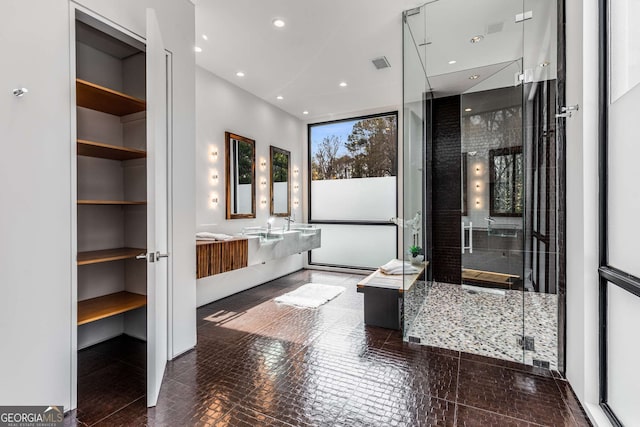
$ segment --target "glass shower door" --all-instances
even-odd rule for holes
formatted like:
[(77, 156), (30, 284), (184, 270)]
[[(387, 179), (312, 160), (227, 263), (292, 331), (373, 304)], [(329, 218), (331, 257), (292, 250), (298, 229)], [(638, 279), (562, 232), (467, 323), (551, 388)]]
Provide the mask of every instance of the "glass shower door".
[[(411, 256), (409, 252), (410, 247), (420, 248), (419, 252), (428, 263), (429, 255), (425, 251), (428, 231), (423, 213), (425, 211), (426, 165), (425, 127), (427, 120), (425, 109), (425, 97), (429, 97), (423, 63), (425, 47), (415, 43), (415, 35), (424, 34), (425, 21), (420, 19), (423, 8), (417, 8), (404, 14), (403, 25), (403, 44), (404, 48), (403, 135), (402, 159), (403, 169), (403, 191), (400, 208), (402, 222), (397, 223), (402, 231), (401, 246), (404, 250), (400, 257), (409, 263)], [(405, 336), (423, 307), (427, 289), (427, 282), (423, 280), (414, 281), (412, 275), (405, 275), (403, 284), (404, 316), (404, 326)], [(429, 272), (427, 267), (427, 277)]]
[[(420, 246), (429, 264), (424, 282), (405, 279), (405, 340), (555, 369), (561, 368), (558, 363), (558, 223), (559, 146), (556, 141), (557, 33), (557, 0), (448, 0), (429, 3), (404, 13), (404, 83), (403, 202), (402, 207), (405, 259), (410, 246)], [(417, 231), (405, 225), (419, 211), (422, 217)]]

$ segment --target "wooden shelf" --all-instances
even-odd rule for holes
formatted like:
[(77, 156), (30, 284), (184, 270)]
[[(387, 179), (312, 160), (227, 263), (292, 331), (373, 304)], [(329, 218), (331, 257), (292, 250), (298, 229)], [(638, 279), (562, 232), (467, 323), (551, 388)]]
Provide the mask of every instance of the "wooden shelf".
[(107, 262), (126, 259), (134, 258), (138, 255), (146, 252), (146, 249), (124, 247), (126, 248), (119, 248), (93, 251), (79, 252), (77, 256), (77, 265), (86, 265)]
[(146, 295), (142, 295), (124, 291), (78, 302), (77, 321), (79, 326), (85, 324), (116, 315), (142, 307), (146, 306), (147, 302)]
[(145, 101), (102, 86), (79, 79), (76, 79), (76, 101), (78, 106), (87, 108), (118, 116), (122, 116), (147, 110)]
[(141, 150), (90, 141), (78, 139), (77, 142), (77, 154), (81, 156), (91, 157), (114, 160), (120, 160), (118, 161), (137, 159), (146, 157), (146, 152)]
[(107, 200), (88, 200), (84, 199), (82, 200), (78, 200), (77, 203), (79, 205), (145, 205), (148, 203), (145, 201), (129, 201)]

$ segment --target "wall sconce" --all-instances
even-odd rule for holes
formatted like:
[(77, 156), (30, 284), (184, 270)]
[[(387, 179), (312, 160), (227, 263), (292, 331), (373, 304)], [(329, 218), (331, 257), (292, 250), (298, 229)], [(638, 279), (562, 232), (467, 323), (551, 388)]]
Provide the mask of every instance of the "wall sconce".
[(264, 207), (265, 205), (266, 207), (267, 201), (264, 197), (261, 201), (261, 203)]
[(267, 163), (265, 159), (261, 159), (260, 162), (260, 166), (264, 168), (266, 168)]
[(294, 167), (293, 171), (294, 175), (298, 175), (299, 171), (300, 170), (296, 167)]
[(299, 187), (300, 186), (296, 183), (295, 185), (294, 183), (294, 190), (297, 191), (298, 191)]
[(219, 200), (218, 196), (219, 195), (215, 193), (211, 193), (210, 196), (209, 201), (210, 199), (210, 208), (214, 209), (217, 208)]
[(475, 203), (478, 208), (480, 207), (480, 200), (478, 199), (476, 199), (476, 203)]
[(263, 186), (266, 186), (267, 185), (267, 181), (266, 178), (261, 178), (260, 184)]
[(213, 161), (217, 161), (218, 157), (218, 152), (217, 148), (213, 147), (210, 150), (210, 154), (212, 162)]
[(480, 174), (481, 170), (480, 165), (476, 165), (475, 168), (475, 170), (476, 174)]
[(293, 203), (296, 208), (299, 206), (299, 202), (296, 198)]

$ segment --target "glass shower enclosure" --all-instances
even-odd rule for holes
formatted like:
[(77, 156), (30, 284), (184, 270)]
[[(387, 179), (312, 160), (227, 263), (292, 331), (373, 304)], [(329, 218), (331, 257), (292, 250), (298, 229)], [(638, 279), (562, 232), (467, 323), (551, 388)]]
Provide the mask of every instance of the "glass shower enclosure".
[(405, 260), (413, 259), (409, 247), (419, 247), (428, 265), (423, 281), (407, 274), (404, 283), (404, 336), (409, 341), (559, 370), (558, 345), (558, 192), (556, 96), (558, 64), (557, 45), (557, 0), (439, 0), (405, 12), (403, 18), (404, 70), (403, 137), (403, 243)]

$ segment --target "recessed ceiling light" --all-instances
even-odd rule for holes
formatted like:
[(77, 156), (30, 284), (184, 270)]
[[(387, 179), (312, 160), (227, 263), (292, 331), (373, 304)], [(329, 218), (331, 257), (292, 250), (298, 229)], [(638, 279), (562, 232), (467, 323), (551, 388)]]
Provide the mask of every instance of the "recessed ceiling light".
[(480, 76), (476, 74), (469, 76), (469, 79), (472, 80), (478, 79)]
[(484, 36), (482, 35), (477, 35), (473, 37), (470, 40), (471, 43), (478, 43), (484, 39)]
[(208, 41), (208, 36), (206, 34), (202, 34), (202, 39), (206, 41), (207, 39)]
[(471, 112), (472, 110), (472, 108), (465, 108), (464, 111), (467, 112)]
[(447, 63), (451, 65), (452, 65), (456, 63), (458, 61), (454, 60), (452, 60)]
[(305, 112), (304, 110), (302, 114), (304, 115), (308, 115), (309, 113), (309, 112), (305, 110)]
[(276, 98), (276, 99), (281, 100), (283, 100), (284, 99), (282, 95), (278, 95)]
[(197, 46), (195, 46), (194, 50), (197, 54), (198, 53), (202, 52), (202, 48)]
[(275, 27), (280, 28), (284, 27), (285, 25), (285, 24), (284, 20), (280, 19), (281, 18), (277, 18), (272, 21), (272, 22)]
[(347, 83), (346, 82), (343, 82), (339, 83), (339, 86), (342, 87), (346, 87), (347, 85)]
[(245, 75), (245, 73), (241, 71), (238, 71), (236, 74), (237, 77), (244, 77)]

